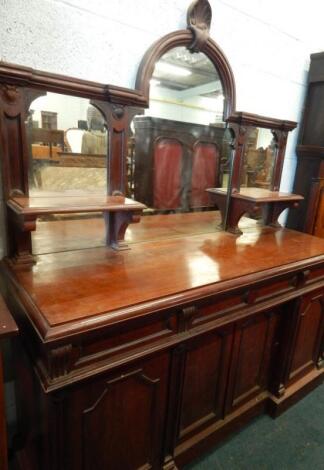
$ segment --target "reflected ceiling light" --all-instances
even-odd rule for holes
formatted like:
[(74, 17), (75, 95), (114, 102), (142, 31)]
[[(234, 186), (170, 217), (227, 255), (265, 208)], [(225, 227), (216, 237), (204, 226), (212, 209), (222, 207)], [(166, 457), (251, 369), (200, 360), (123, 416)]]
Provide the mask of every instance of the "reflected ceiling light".
[(179, 76), (183, 76), (183, 77), (191, 75), (191, 71), (185, 68), (181, 67), (165, 62), (157, 62), (155, 68), (156, 66), (156, 70), (173, 75)]
[(162, 83), (158, 80), (153, 78), (151, 79), (150, 80), (150, 85), (153, 86), (157, 86), (161, 84)]

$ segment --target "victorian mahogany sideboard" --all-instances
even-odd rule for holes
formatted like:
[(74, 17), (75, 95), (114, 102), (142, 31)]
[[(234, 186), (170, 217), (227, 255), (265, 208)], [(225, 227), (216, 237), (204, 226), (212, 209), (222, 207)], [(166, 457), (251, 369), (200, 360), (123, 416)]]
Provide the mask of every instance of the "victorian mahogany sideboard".
[[(15, 346), (18, 426), (16, 457), (21, 470), (89, 470), (178, 469), (259, 413), (278, 414), (324, 380), (324, 240), (280, 227), (275, 221), (284, 207), (297, 205), (303, 197), (279, 192), (287, 136), (297, 123), (235, 111), (235, 80), (229, 62), (217, 44), (209, 36), (212, 10), (207, 0), (197, 0), (188, 8), (187, 29), (172, 32), (156, 42), (145, 54), (138, 70), (135, 91), (0, 63), (0, 151), (8, 251), (0, 266), (0, 287), (21, 332)], [(107, 154), (107, 195), (31, 195), (32, 154), (27, 129), (34, 101), (50, 93), (62, 102), (66, 95), (85, 100), (101, 113), (109, 135)], [(170, 123), (154, 118), (153, 138), (145, 135), (138, 142), (147, 158), (136, 155), (134, 174), (152, 175), (147, 182), (128, 187), (127, 152), (132, 119), (150, 105), (150, 85), (156, 64), (179, 60), (183, 68), (193, 58), (188, 79), (180, 84), (182, 90), (201, 91), (195, 101), (210, 94), (222, 104), (222, 122), (216, 119), (210, 129), (189, 125), (179, 124), (173, 134), (155, 134)], [(267, 129), (273, 136), (273, 168), (269, 188), (241, 187), (245, 148), (257, 129)], [(218, 194), (221, 188), (206, 188), (210, 184), (218, 186), (222, 148), (219, 142), (224, 132), (229, 130), (231, 143), (222, 140), (228, 151), (227, 185), (216, 203), (222, 214), (222, 230), (219, 226), (221, 216), (209, 194)], [(156, 173), (166, 175), (171, 195), (178, 194), (169, 208), (162, 201), (164, 181), (156, 181)], [(105, 214), (105, 220), (97, 218), (66, 219), (67, 214), (99, 211)], [(239, 221), (244, 214), (258, 216), (262, 210), (265, 226), (251, 219), (240, 222), (241, 235), (237, 237)], [(153, 118), (137, 118), (139, 132), (145, 133)], [(155, 208), (145, 206), (155, 204), (158, 210), (171, 209), (178, 213), (151, 215)], [(173, 76), (169, 93), (180, 105)], [(127, 192), (138, 191), (139, 202), (124, 198)], [(166, 90), (171, 76), (160, 76)], [(154, 201), (154, 184), (159, 188), (159, 199)], [(123, 239), (130, 242), (130, 249), (123, 251)], [(130, 222), (138, 222), (143, 210), (141, 223), (127, 227)], [(153, 159), (152, 144), (158, 147)]]
[(178, 468), (258, 414), (266, 412), (276, 416), (323, 380), (324, 338), (324, 241), (306, 234), (278, 228), (260, 228), (254, 223), (246, 226), (240, 238), (224, 231), (134, 244), (130, 251), (116, 252), (106, 247), (39, 255), (37, 265), (30, 270), (13, 270), (9, 262), (2, 261), (1, 272), (6, 297), (22, 331), (22, 347), (16, 350), (17, 381), (19, 396), (21, 447), (17, 455), (22, 469), (53, 470), (162, 468)]

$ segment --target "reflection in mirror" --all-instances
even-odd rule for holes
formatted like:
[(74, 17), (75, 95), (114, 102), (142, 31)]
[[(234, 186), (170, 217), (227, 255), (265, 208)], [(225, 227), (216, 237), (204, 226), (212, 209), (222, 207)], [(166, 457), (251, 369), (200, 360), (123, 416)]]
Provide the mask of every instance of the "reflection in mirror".
[[(32, 102), (26, 124), (29, 149), (29, 197), (34, 198), (57, 198), (57, 206), (68, 204), (70, 196), (86, 196), (86, 202), (89, 196), (103, 196), (107, 194), (107, 163), (108, 141), (107, 129), (103, 115), (87, 99), (48, 92), (45, 96), (39, 97)], [(75, 214), (42, 216), (37, 221), (37, 230), (32, 233), (33, 254), (37, 254), (69, 250), (104, 245), (104, 226), (101, 213)]]
[(26, 125), (30, 151), (29, 180), (30, 196), (63, 195), (107, 194), (107, 131), (102, 114), (86, 99), (52, 93), (47, 94), (33, 101), (30, 107), (28, 119)]
[(247, 143), (245, 147), (241, 171), (240, 187), (255, 187), (267, 189), (270, 189), (272, 178), (273, 170), (276, 154), (276, 147), (274, 138), (271, 130), (262, 128), (254, 128), (250, 131)]
[[(188, 233), (214, 230), (219, 221), (214, 204), (206, 190), (211, 187), (227, 186), (228, 178), (230, 150), (230, 137), (227, 132), (223, 120), (224, 99), (222, 85), (218, 74), (211, 60), (204, 53), (191, 53), (184, 47), (176, 47), (164, 54), (156, 64), (150, 83), (150, 105), (143, 116), (136, 116), (131, 125), (133, 135), (130, 140), (128, 159), (128, 194), (136, 200), (147, 204), (146, 216), (155, 215), (154, 220), (149, 221), (147, 217), (142, 218), (140, 225), (161, 225), (160, 236), (178, 235), (184, 230)], [(150, 239), (156, 233), (151, 228)]]

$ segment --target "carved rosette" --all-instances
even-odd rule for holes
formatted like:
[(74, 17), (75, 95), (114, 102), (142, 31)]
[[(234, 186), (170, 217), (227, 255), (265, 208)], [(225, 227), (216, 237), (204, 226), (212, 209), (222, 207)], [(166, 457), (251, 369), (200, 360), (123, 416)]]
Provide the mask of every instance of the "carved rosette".
[(21, 103), (22, 97), (18, 87), (14, 85), (6, 84), (2, 84), (0, 87), (0, 94), (4, 109), (6, 114), (11, 117), (15, 117), (21, 110)]
[(192, 52), (199, 52), (207, 41), (209, 37), (209, 34), (212, 16), (212, 12), (211, 7), (208, 0), (196, 0), (189, 6), (187, 14), (187, 21), (188, 29), (192, 30), (193, 36), (193, 41), (189, 48)]

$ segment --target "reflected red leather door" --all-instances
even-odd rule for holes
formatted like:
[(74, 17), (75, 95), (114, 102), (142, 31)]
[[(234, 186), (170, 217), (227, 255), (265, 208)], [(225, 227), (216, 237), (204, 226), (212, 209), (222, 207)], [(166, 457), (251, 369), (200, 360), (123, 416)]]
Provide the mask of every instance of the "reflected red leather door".
[(217, 146), (212, 143), (203, 143), (201, 142), (195, 145), (194, 149), (192, 165), (191, 192), (191, 207), (205, 207), (213, 205), (210, 200), (208, 193), (204, 190), (208, 188), (214, 187), (218, 185), (219, 169), (219, 152)]
[(183, 151), (181, 144), (176, 139), (167, 139), (163, 138), (156, 142), (154, 150), (154, 163), (153, 186), (153, 196), (154, 208), (159, 209), (175, 209), (181, 207), (181, 175)]

